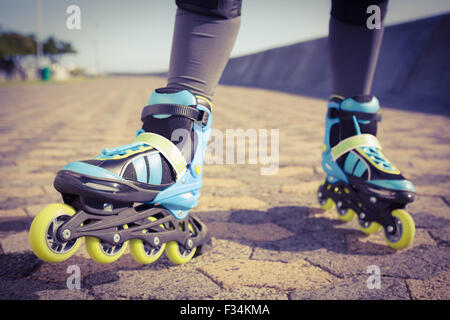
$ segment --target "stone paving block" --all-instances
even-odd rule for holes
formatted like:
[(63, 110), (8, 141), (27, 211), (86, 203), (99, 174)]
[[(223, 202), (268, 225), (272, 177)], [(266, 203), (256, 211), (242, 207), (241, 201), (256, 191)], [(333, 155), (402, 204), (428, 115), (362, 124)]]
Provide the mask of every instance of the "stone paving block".
[[(354, 234), (348, 234), (346, 237), (348, 251), (354, 253), (375, 255), (377, 254), (382, 255), (395, 253), (396, 251), (387, 246), (386, 242), (383, 236), (383, 230), (377, 233), (369, 236), (361, 236)], [(411, 245), (404, 249), (404, 251), (410, 250), (415, 247), (422, 245), (436, 246), (436, 241), (432, 239), (428, 231), (423, 229), (417, 229), (416, 227), (416, 231), (413, 243)]]
[(204, 178), (203, 181), (203, 186), (206, 188), (211, 187), (232, 188), (239, 188), (245, 186), (245, 184), (239, 180), (226, 178)]
[(136, 299), (142, 299), (171, 300), (175, 299), (188, 300), (203, 299), (207, 297), (212, 297), (218, 294), (219, 288), (211, 279), (196, 271), (178, 271), (174, 270), (164, 271), (141, 270), (137, 271), (118, 271), (119, 280), (115, 282), (99, 285), (92, 288), (92, 291), (97, 298), (104, 299), (115, 299), (119, 298)]
[(39, 204), (41, 203), (33, 205), (26, 206), (24, 210), (26, 211), (29, 216), (34, 217), (42, 210), (46, 207), (47, 204)]
[(10, 187), (6, 188), (4, 187), (0, 188), (0, 194), (4, 197), (30, 197), (42, 195), (44, 194), (44, 192), (42, 188), (37, 186), (32, 186), (30, 187)]
[(208, 228), (213, 236), (222, 239), (242, 239), (250, 241), (274, 241), (290, 237), (294, 235), (293, 233), (272, 223), (266, 223), (250, 225), (227, 222), (212, 222), (208, 224)]
[[(380, 277), (380, 288), (378, 288), (371, 286), (372, 282), (369, 278), (372, 274), (367, 274), (367, 276), (363, 276), (351, 277), (335, 283), (323, 288), (317, 289), (301, 290), (297, 290), (291, 293), (288, 297), (292, 300), (405, 300), (410, 298), (407, 287), (404, 280), (386, 277)], [(368, 279), (369, 281), (369, 287), (368, 287)]]
[[(22, 244), (25, 243), (19, 240), (24, 238), (19, 235), (22, 231), (28, 231), (32, 221), (31, 217), (25, 216), (19, 216), (17, 217), (0, 217), (0, 246), (3, 242), (4, 249), (9, 251), (21, 249), (20, 247), (26, 247)], [(17, 236), (13, 241), (9, 239), (13, 236)], [(20, 241), (16, 243), (13, 242), (18, 240)]]
[(449, 247), (450, 245), (450, 227), (446, 227), (448, 226), (445, 227), (440, 229), (430, 229), (430, 231), (429, 231), (432, 238), (436, 241), (438, 245), (441, 245)]
[(320, 254), (310, 255), (306, 258), (311, 263), (342, 277), (348, 277), (360, 275), (366, 272), (367, 265), (376, 265), (380, 267), (382, 277), (386, 276), (404, 278), (425, 279), (445, 270), (450, 269), (450, 250), (447, 248), (440, 248), (433, 246), (426, 246), (422, 245), (409, 250), (396, 252), (391, 254), (378, 255), (356, 254), (349, 254), (336, 252), (322, 251)]
[(417, 194), (429, 196), (450, 196), (450, 186), (448, 185), (418, 185), (417, 187), (416, 185), (416, 190)]
[(199, 202), (196, 208), (196, 211), (217, 211), (234, 210), (245, 209), (249, 210), (256, 209), (263, 209), (267, 207), (267, 204), (263, 201), (253, 197), (247, 196), (225, 197), (203, 196), (199, 198)]
[(272, 288), (243, 287), (240, 287), (233, 290), (227, 290), (223, 289), (219, 291), (220, 292), (211, 299), (215, 300), (288, 300), (288, 295), (285, 293)]
[(420, 227), (431, 228), (439, 228), (446, 225), (450, 224), (450, 208), (446, 204), (442, 198), (438, 197), (432, 197), (418, 195), (417, 200), (407, 206), (406, 209), (412, 216), (415, 222), (416, 226)]
[[(6, 154), (15, 150), (17, 148), (13, 145), (8, 145), (0, 144), (0, 151), (1, 153), (5, 153)], [(2, 137), (3, 139), (3, 136)], [(6, 138), (5, 139), (6, 141)]]
[[(80, 155), (80, 150), (72, 149), (66, 150), (68, 149), (47, 149), (39, 148), (41, 149), (34, 150), (29, 152), (28, 156), (31, 158), (40, 159), (43, 161), (46, 159), (59, 158), (65, 159), (78, 156)], [(81, 153), (85, 154), (87, 152), (83, 151)]]
[[(0, 207), (4, 210), (10, 210), (16, 208), (23, 208), (24, 212), (28, 214), (27, 207), (32, 207), (38, 205), (42, 206), (38, 211), (44, 207), (48, 204), (56, 202), (61, 202), (61, 195), (55, 192), (56, 193), (44, 193), (44, 195), (25, 198), (10, 198), (0, 203)], [(38, 208), (34, 209), (35, 210)]]
[(66, 159), (57, 159), (52, 158), (48, 159), (45, 159), (45, 161), (41, 159), (20, 159), (15, 161), (16, 166), (22, 170), (27, 171), (29, 171), (31, 167), (32, 168), (44, 168), (48, 170), (47, 168), (61, 168), (67, 163)]
[(318, 234), (320, 234), (325, 237), (329, 234), (337, 234), (344, 235), (353, 230), (350, 223), (346, 223), (340, 220), (335, 217), (335, 212), (329, 212), (324, 214), (320, 213), (316, 213), (310, 214), (310, 212), (318, 212), (319, 208), (317, 211), (312, 211), (315, 209), (308, 208), (304, 208), (307, 214), (301, 217), (290, 217), (276, 222), (277, 224), (290, 230), (298, 234), (302, 234), (306, 232), (312, 232)]
[(443, 200), (445, 204), (450, 207), (450, 196), (445, 196), (441, 198), (443, 199), (441, 200)]
[(53, 194), (57, 194), (60, 195), (60, 193), (52, 186), (54, 185), (46, 185), (41, 187), (43, 188), (43, 189), (45, 193)]
[(299, 260), (287, 263), (280, 262), (253, 260), (232, 260), (210, 265), (206, 264), (198, 267), (199, 269), (210, 277), (224, 288), (229, 289), (236, 289), (245, 286), (261, 288), (266, 287), (287, 291), (299, 288), (308, 289), (314, 287), (327, 286), (337, 281), (337, 278), (325, 271), (312, 265), (304, 260)]
[(314, 169), (313, 167), (295, 166), (286, 166), (288, 167), (283, 167), (279, 168), (276, 174), (271, 176), (272, 177), (284, 177), (303, 176), (309, 176), (314, 174)]
[[(23, 176), (26, 172), (27, 171), (22, 170), (16, 166), (11, 164), (12, 163), (8, 162), (0, 166), (0, 176), (4, 178), (0, 182), (1, 182), (0, 187), (5, 188), (7, 188), (13, 186), (13, 182), (15, 182), (19, 176)], [(8, 177), (8, 179), (4, 179), (7, 177)]]
[[(115, 262), (111, 264), (99, 264), (90, 258), (82, 243), (82, 245), (76, 254), (64, 262), (54, 264), (42, 263), (29, 277), (30, 279), (48, 282), (65, 283), (69, 275), (67, 272), (68, 267), (72, 265), (77, 265), (80, 269), (82, 280), (84, 286), (90, 286), (102, 283), (103, 280), (92, 275), (102, 275), (119, 270), (139, 270), (143, 266), (134, 261), (131, 254), (126, 253)], [(160, 268), (165, 268), (160, 264), (151, 267)]]
[[(229, 173), (232, 169), (231, 167), (226, 165), (221, 165), (217, 164), (215, 165), (204, 165), (204, 175), (207, 176), (214, 174), (220, 174)], [(209, 160), (205, 159), (205, 163), (206, 162)]]
[[(34, 173), (28, 172), (29, 173), (23, 172), (21, 172), (18, 177), (19, 177), (21, 181), (16, 184), (25, 185), (38, 185), (36, 186), (50, 185), (52, 184), (55, 177), (55, 173), (51, 172), (38, 172)], [(15, 181), (12, 185), (16, 185)]]
[[(427, 159), (423, 159), (420, 157), (414, 157), (411, 163), (411, 168), (407, 171), (411, 171), (404, 174), (411, 174), (415, 176), (428, 175), (430, 170), (430, 161)], [(450, 171), (450, 164), (448, 159), (433, 159), (433, 169), (432, 174), (434, 175), (438, 174), (447, 175)], [(405, 171), (402, 166), (402, 172)]]
[(450, 300), (450, 271), (444, 271), (431, 278), (423, 280), (407, 279), (406, 282), (411, 293), (411, 298), (417, 300)]
[(15, 208), (17, 209), (1, 210), (0, 211), (0, 218), (5, 217), (28, 217), (27, 213), (26, 212), (23, 208)]
[[(20, 232), (16, 232), (4, 237), (0, 241), (1, 245), (3, 249), (4, 253), (17, 253), (21, 252), (30, 251), (31, 249), (29, 244), (28, 229), (31, 224), (31, 220), (28, 219), (21, 223), (20, 223), (18, 227)], [(14, 226), (10, 226), (9, 228), (14, 228)]]
[(290, 205), (292, 206), (283, 206), (271, 207), (266, 210), (238, 210), (232, 211), (229, 217), (229, 221), (232, 222), (247, 224), (251, 225), (254, 224), (272, 222), (278, 224), (278, 223), (287, 219), (302, 221), (307, 217), (308, 213), (308, 208), (301, 206)]
[(255, 248), (252, 256), (254, 259), (267, 260), (291, 261), (296, 259), (319, 255), (323, 250), (335, 253), (342, 253), (346, 252), (346, 247), (344, 235), (339, 233), (322, 233), (306, 232), (300, 235), (276, 241), (263, 241), (255, 243)]
[(294, 155), (289, 155), (283, 152), (282, 151), (279, 157), (279, 163), (282, 165), (287, 164), (292, 165), (305, 166), (309, 166), (313, 167), (317, 165), (317, 163), (320, 163), (321, 159), (320, 151), (317, 153), (310, 153), (304, 154), (303, 153), (301, 157)]
[(285, 185), (281, 186), (281, 192), (286, 193), (296, 193), (300, 195), (316, 193), (319, 186), (322, 182), (324, 180), (318, 180), (314, 181), (306, 182), (300, 184), (292, 185)]
[(89, 296), (85, 290), (78, 290), (70, 291), (61, 284), (48, 283), (40, 281), (35, 281), (27, 279), (2, 279), (0, 289), (0, 299), (3, 300), (55, 300), (87, 299), (92, 299), (92, 296)]
[[(0, 254), (0, 283), (1, 283), (5, 280), (2, 278), (23, 278), (28, 276), (38, 268), (41, 262), (36, 256), (29, 251), (25, 252), (9, 252), (5, 251), (4, 253)], [(0, 288), (3, 286), (0, 284)]]
[(212, 221), (228, 221), (231, 212), (227, 210), (223, 211), (199, 211), (197, 206), (191, 211), (192, 215), (193, 215), (197, 217), (202, 221), (206, 223), (208, 223)]
[(187, 267), (193, 266), (196, 269), (198, 265), (202, 265), (206, 263), (216, 263), (225, 260), (240, 259), (244, 260), (249, 259), (251, 255), (253, 250), (252, 246), (244, 241), (239, 242), (230, 240), (218, 239), (212, 237), (212, 249), (209, 251), (196, 257), (190, 261)]
[(39, 300), (94, 300), (97, 298), (92, 295), (88, 289), (82, 287), (79, 289), (66, 289), (68, 288), (62, 289), (54, 289), (44, 288), (35, 292)]
[[(315, 207), (311, 207), (308, 209), (310, 214), (311, 219), (312, 218), (324, 218), (328, 219), (332, 221), (337, 221), (341, 222), (338, 219), (338, 215), (335, 208), (330, 209), (325, 211), (325, 210), (320, 209), (318, 204), (316, 203), (317, 201), (315, 197), (314, 196), (314, 201)], [(341, 224), (344, 225), (348, 225), (345, 223)]]

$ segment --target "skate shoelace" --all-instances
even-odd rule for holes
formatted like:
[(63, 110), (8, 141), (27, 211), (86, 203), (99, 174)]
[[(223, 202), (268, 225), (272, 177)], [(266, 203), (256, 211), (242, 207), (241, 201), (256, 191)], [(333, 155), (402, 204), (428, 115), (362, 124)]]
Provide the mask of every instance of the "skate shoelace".
[(141, 143), (134, 143), (112, 148), (106, 148), (101, 151), (100, 158), (113, 158), (118, 156), (122, 156), (128, 154), (128, 153), (140, 150), (140, 149), (145, 146)]
[(391, 171), (395, 171), (396, 169), (389, 161), (389, 160), (384, 157), (377, 148), (369, 147), (361, 147), (361, 150), (369, 157), (378, 165), (382, 167), (383, 169)]
[[(134, 143), (125, 145), (113, 148), (106, 148), (101, 151), (101, 153), (98, 158), (112, 158), (125, 155), (129, 153), (137, 151), (143, 148), (144, 146), (143, 144), (139, 142), (138, 143)], [(138, 129), (136, 133), (136, 137), (145, 132), (146, 131), (142, 129)]]

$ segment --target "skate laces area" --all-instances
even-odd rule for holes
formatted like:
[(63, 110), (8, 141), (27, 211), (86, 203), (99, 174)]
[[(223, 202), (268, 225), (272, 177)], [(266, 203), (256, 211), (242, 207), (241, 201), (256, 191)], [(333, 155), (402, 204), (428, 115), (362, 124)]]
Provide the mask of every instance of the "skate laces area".
[(130, 153), (142, 150), (146, 147), (144, 144), (139, 142), (140, 143), (134, 143), (121, 146), (114, 148), (106, 148), (102, 150), (100, 155), (96, 158), (99, 159), (108, 159), (115, 158), (121, 156), (123, 156)]
[(373, 147), (360, 147), (360, 149), (378, 165), (382, 167), (383, 169), (391, 171), (396, 171), (396, 169), (390, 161), (384, 157), (378, 149)]

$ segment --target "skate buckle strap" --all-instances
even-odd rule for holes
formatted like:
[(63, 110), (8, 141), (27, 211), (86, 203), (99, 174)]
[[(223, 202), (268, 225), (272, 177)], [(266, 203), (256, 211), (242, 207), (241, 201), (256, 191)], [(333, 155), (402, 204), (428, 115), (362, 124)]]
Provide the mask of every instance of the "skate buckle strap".
[(334, 161), (335, 161), (340, 157), (346, 153), (356, 148), (363, 147), (371, 147), (381, 149), (381, 144), (380, 146), (378, 139), (374, 135), (368, 134), (360, 134), (345, 139), (343, 140), (331, 149), (331, 154)]
[(153, 115), (162, 114), (167, 114), (186, 117), (194, 121), (198, 121), (202, 122), (202, 124), (206, 125), (208, 118), (208, 113), (197, 109), (195, 105), (189, 105), (167, 104), (156, 104), (150, 105), (144, 107), (142, 112), (141, 119), (142, 121), (149, 116)]
[(333, 119), (333, 118), (346, 119), (352, 119), (354, 115), (359, 120), (366, 120), (380, 122), (382, 118), (381, 113), (378, 112), (374, 113), (359, 112), (353, 111), (339, 110), (335, 108), (329, 108), (327, 114), (328, 118)]
[(135, 142), (140, 142), (148, 145), (154, 148), (160, 152), (168, 161), (176, 172), (176, 179), (178, 180), (186, 171), (187, 163), (184, 157), (181, 152), (173, 142), (166, 138), (160, 135), (154, 133), (146, 132), (136, 137)]

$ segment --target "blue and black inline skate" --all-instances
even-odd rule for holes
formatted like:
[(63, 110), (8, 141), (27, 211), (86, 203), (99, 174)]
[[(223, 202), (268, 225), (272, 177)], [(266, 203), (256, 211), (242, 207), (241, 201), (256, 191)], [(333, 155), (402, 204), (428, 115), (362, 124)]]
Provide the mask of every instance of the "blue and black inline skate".
[(129, 244), (130, 252), (137, 262), (147, 264), (156, 261), (164, 251), (173, 263), (183, 264), (212, 244), (206, 225), (188, 212), (197, 204), (202, 184), (203, 158), (209, 139), (212, 120), (211, 111), (212, 105), (206, 98), (195, 95), (186, 90), (157, 89), (152, 93), (148, 106), (144, 107), (142, 114), (143, 127), (139, 130), (133, 143), (112, 149), (104, 149), (99, 156), (91, 160), (71, 162), (59, 171), (54, 181), (54, 186), (62, 195), (64, 204), (57, 203), (47, 206), (33, 220), (29, 234), (32, 251), (41, 259), (47, 262), (61, 262), (75, 254), (84, 236), (87, 252), (98, 263), (110, 263), (118, 259), (124, 252)]
[(384, 236), (387, 243), (390, 247), (397, 250), (405, 248), (413, 242), (415, 231), (415, 227), (413, 219), (404, 209), (407, 203), (414, 201), (415, 189), (412, 183), (404, 178), (396, 167), (382, 154), (380, 145), (376, 137), (377, 129), (377, 122), (381, 120), (378, 100), (372, 96), (362, 96), (347, 98), (333, 95), (329, 100), (322, 157), (322, 166), (327, 176), (325, 180), (318, 189), (317, 196), (322, 209), (327, 210), (336, 206), (338, 217), (344, 221), (349, 221), (356, 217), (360, 228), (365, 234), (372, 234), (384, 227)]

